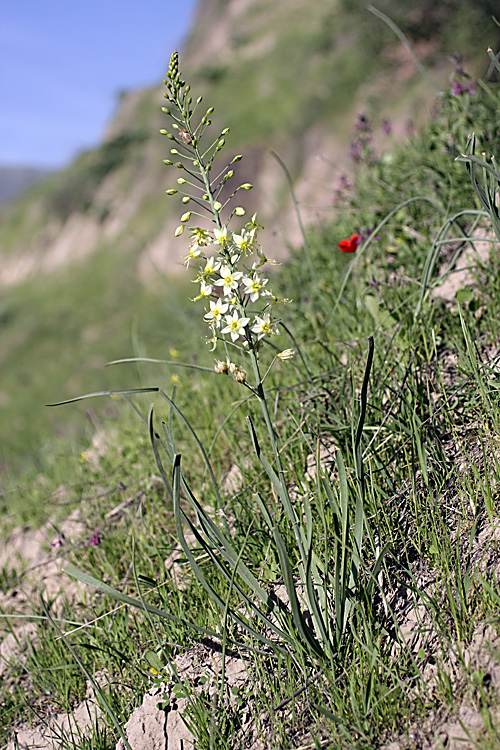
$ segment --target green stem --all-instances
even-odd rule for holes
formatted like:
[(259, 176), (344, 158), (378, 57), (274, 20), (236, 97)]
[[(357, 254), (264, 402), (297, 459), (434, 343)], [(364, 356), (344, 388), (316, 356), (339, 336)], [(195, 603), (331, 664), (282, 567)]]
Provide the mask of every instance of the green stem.
[(249, 349), (256, 385), (256, 395), (260, 404), (264, 419), (271, 443), (273, 453), (277, 472), (283, 492), (286, 505), (285, 509), (291, 520), (295, 537), (300, 553), (304, 569), (308, 558), (305, 551), (303, 535), (300, 528), (299, 520), (295, 511), (289, 494), (275, 432), (272, 422), (262, 381), (258, 359), (258, 356), (252, 343)]

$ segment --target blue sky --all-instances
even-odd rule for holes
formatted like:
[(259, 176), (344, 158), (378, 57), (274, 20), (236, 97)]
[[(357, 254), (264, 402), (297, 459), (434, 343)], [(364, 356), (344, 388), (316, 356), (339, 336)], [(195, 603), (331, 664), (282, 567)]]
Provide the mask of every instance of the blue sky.
[(0, 164), (63, 167), (81, 150), (97, 144), (114, 111), (119, 92), (131, 88), (162, 83), (171, 51), (180, 46), (188, 30), (197, 0), (15, 0), (2, 0), (0, 11)]

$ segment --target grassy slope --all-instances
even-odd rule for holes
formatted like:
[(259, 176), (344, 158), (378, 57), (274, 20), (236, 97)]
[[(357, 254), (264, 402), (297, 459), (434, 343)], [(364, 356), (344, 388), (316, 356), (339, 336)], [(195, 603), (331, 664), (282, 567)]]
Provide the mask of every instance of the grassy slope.
[[(499, 340), (500, 267), (496, 253), (474, 267), (470, 288), (460, 292), (461, 308), (424, 295), (420, 312), (416, 314), (425, 261), (438, 246), (441, 252), (430, 283), (434, 284), (460, 247), (461, 233), (470, 231), (474, 216), (456, 216), (475, 207), (474, 195), (463, 166), (453, 161), (474, 128), (487, 152), (500, 154), (500, 133), (497, 120), (498, 96), (445, 98), (442, 113), (412, 144), (359, 169), (356, 185), (334, 224), (312, 231), (307, 241), (317, 281), (310, 282), (303, 249), (279, 273), (283, 294), (294, 299), (285, 318), (292, 325), (312, 381), (297, 360), (298, 371), (282, 365), (268, 381), (268, 388), (303, 383), (279, 394), (277, 405), (281, 438), (286, 447), (289, 476), (299, 488), (297, 504), (307, 495), (312, 502), (316, 553), (330, 555), (336, 536), (331, 511), (315, 482), (305, 472), (308, 457), (320, 445), (341, 447), (347, 464), (352, 514), (356, 495), (352, 437), (359, 413), (359, 395), (366, 359), (367, 338), (374, 335), (375, 353), (362, 445), (366, 480), (364, 564), (351, 621), (341, 645), (342, 659), (322, 662), (320, 675), (301, 650), (266, 667), (266, 660), (249, 659), (250, 680), (234, 704), (194, 694), (189, 714), (199, 736), (198, 748), (238, 748), (238, 722), (249, 708), (268, 747), (375, 748), (398, 736), (401, 748), (413, 748), (416, 735), (422, 747), (464, 700), (477, 707), (485, 726), (481, 747), (494, 747), (498, 739), (497, 718), (498, 697), (485, 672), (468, 667), (467, 650), (479, 625), (489, 623), (498, 632), (497, 542), (479, 543), (499, 514), (495, 483), (499, 481), (498, 436), (499, 428), (497, 358)], [(144, 429), (127, 421), (101, 457), (82, 465), (86, 493), (85, 518), (90, 532), (98, 524), (105, 538), (95, 549), (76, 544), (67, 550), (78, 566), (121, 587), (131, 561), (130, 534), (137, 537), (136, 571), (159, 584), (165, 581), (164, 561), (174, 546), (171, 505), (155, 481), (147, 483), (152, 464)], [(89, 627), (72, 641), (91, 669), (106, 667), (117, 679), (135, 687), (131, 694), (112, 689), (107, 699), (122, 723), (147, 682), (145, 649), (162, 642), (168, 658), (193, 640), (189, 630), (159, 620), (153, 625), (130, 612), (123, 612), (110, 619), (109, 636)], [(224, 426), (213, 453), (215, 474), (221, 482), (233, 460), (243, 473), (242, 487), (227, 498), (233, 541), (252, 570), (258, 571), (266, 586), (281, 575), (266, 526), (253, 508), (252, 495), (256, 488), (270, 504), (273, 496), (250, 451), (243, 421), (249, 403)], [(30, 674), (33, 701), (49, 692), (65, 705), (84, 690), (78, 669), (57, 670), (66, 657), (49, 637), (29, 652), (25, 671), (13, 664), (5, 687), (4, 724), (20, 713), (19, 694)], [(179, 387), (178, 402), (207, 445), (241, 393), (231, 381), (199, 374)], [(156, 603), (212, 629), (221, 623), (221, 614), (207, 601), (193, 575), (188, 586), (179, 588), (169, 579), (167, 598)], [(187, 476), (206, 504), (215, 503), (198, 453), (179, 423), (175, 429)], [(406, 646), (399, 627), (404, 624), (404, 597), (414, 597), (430, 636), (416, 650)], [(336, 251), (338, 240), (365, 226), (375, 227), (406, 199), (420, 199), (397, 210), (377, 233), (377, 238), (351, 258)], [(122, 501), (124, 485), (128, 494), (143, 490), (140, 518), (129, 510), (119, 521), (106, 520), (106, 512)], [(369, 569), (381, 548), (387, 553), (374, 595), (369, 595)], [(225, 598), (227, 586), (211, 565), (204, 568), (212, 584)], [(108, 739), (93, 737), (91, 748), (114, 748), (114, 729), (108, 729)], [(272, 722), (265, 722), (271, 706), (285, 705), (294, 694), (293, 710), (272, 712)], [(290, 530), (277, 513), (279, 528), (293, 557)], [(168, 418), (168, 409), (157, 403), (158, 417)], [(94, 600), (98, 613), (110, 602)], [(457, 220), (440, 234), (448, 219)]]
[[(143, 91), (112, 139), (95, 152), (84, 153), (68, 170), (36, 188), (5, 211), (0, 226), (1, 253), (14, 254), (26, 251), (48, 222), (63, 221), (76, 209), (100, 221), (113, 216), (122, 199), (148, 174), (145, 188), (130, 214), (126, 228), (115, 240), (115, 247), (71, 270), (45, 279), (41, 290), (39, 278), (4, 294), (2, 301), (2, 385), (0, 442), (3, 447), (3, 462), (17, 473), (20, 459), (30, 461), (42, 436), (46, 440), (52, 418), (58, 431), (71, 419), (44, 415), (41, 404), (59, 396), (74, 394), (92, 385), (102, 387), (108, 382), (107, 375), (91, 377), (92, 365), (128, 352), (133, 309), (144, 310), (144, 321), (154, 308), (154, 295), (141, 288), (134, 277), (137, 254), (149, 239), (153, 238), (172, 207), (160, 197), (166, 180), (160, 161), (166, 143), (153, 133), (162, 125), (159, 91)], [(353, 104), (353, 94), (359, 87), (383, 69), (381, 50), (394, 39), (388, 29), (357, 3), (340, 3), (328, 9), (323, 2), (314, 2), (304, 16), (302, 4), (262, 6), (258, 14), (254, 8), (233, 38), (236, 55), (230, 63), (205, 65), (194, 71), (193, 85), (202, 87), (216, 106), (216, 117), (232, 127), (231, 144), (237, 150), (253, 145), (258, 150), (278, 147), (294, 174), (306, 158), (304, 135), (311, 124), (343, 129), (352, 118), (345, 113)], [(148, 335), (158, 341), (167, 324), (158, 318), (144, 326), (144, 347), (149, 347)], [(261, 53), (247, 56), (247, 50), (271, 33), (276, 40)], [(486, 33), (478, 24), (468, 23), (468, 50), (477, 37)], [(453, 39), (454, 22), (448, 19), (444, 33)], [(113, 272), (113, 263), (130, 268)], [(114, 305), (113, 298), (126, 300), (126, 304)], [(195, 30), (191, 44), (204, 32)], [(62, 342), (64, 355), (54, 354)], [(70, 302), (77, 298), (80, 309)], [(386, 12), (396, 11), (388, 4)], [(234, 91), (246, 93), (235, 97)]]
[[(477, 625), (486, 619), (498, 629), (498, 600), (494, 567), (485, 578), (470, 550), (477, 550), (477, 538), (499, 514), (493, 485), (498, 479), (498, 410), (495, 371), (484, 370), (499, 342), (500, 271), (494, 252), (486, 265), (478, 265), (472, 290), (463, 297), (462, 321), (457, 308), (426, 298), (420, 316), (414, 317), (424, 264), (446, 217), (475, 205), (464, 167), (452, 161), (471, 129), (477, 130), (487, 151), (500, 152), (496, 101), (479, 103), (448, 100), (443, 115), (407, 148), (360, 172), (356, 188), (334, 225), (312, 232), (309, 243), (319, 283), (307, 286), (303, 250), (281, 271), (282, 292), (296, 301), (286, 311), (312, 373), (329, 372), (307, 387), (280, 394), (281, 425), (295, 479), (306, 492), (316, 492), (303, 472), (307, 457), (321, 441), (342, 446), (351, 473), (354, 465), (351, 436), (356, 422), (368, 335), (375, 335), (375, 357), (364, 442), (367, 483), (367, 530), (378, 536), (367, 545), (366, 563), (368, 567), (378, 545), (390, 547), (381, 590), (393, 605), (400, 587), (412, 589), (444, 651), (440, 654), (432, 643), (416, 654), (404, 648), (397, 629), (377, 598), (367, 602), (361, 593), (351, 629), (359, 639), (345, 638), (341, 670), (326, 664), (322, 679), (314, 678), (297, 713), (280, 712), (272, 721), (269, 747), (314, 746), (313, 733), (325, 748), (377, 747), (389, 737), (407, 733), (412, 721), (433, 711), (434, 717), (452, 714), (460, 697), (469, 697), (491, 723), (483, 746), (494, 747), (497, 697), (480, 674), (473, 678), (463, 656)], [(43, 290), (34, 282), (10, 292), (2, 301), (9, 321), (9, 351), (24, 379), (5, 379), (16, 400), (5, 425), (10, 434), (19, 418), (19, 433), (34, 446), (49, 423), (42, 424), (40, 403), (100, 387), (170, 381), (171, 370), (112, 369), (97, 377), (103, 361), (135, 351), (163, 358), (174, 345), (187, 360), (199, 347), (201, 319), (193, 320), (167, 289), (144, 290), (136, 279), (133, 257), (110, 247), (75, 272), (71, 269), (53, 277)], [(143, 427), (112, 407), (119, 429), (100, 458), (80, 464), (75, 456), (54, 471), (54, 451), (50, 445), (44, 457), (45, 480), (22, 487), (27, 518), (40, 519), (50, 493), (60, 482), (69, 490), (72, 504), (84, 497), (84, 516), (89, 534), (97, 524), (105, 536), (99, 547), (83, 548), (83, 537), (67, 550), (78, 566), (119, 587), (129, 578), (132, 533), (138, 539), (137, 570), (157, 582), (164, 581), (164, 561), (175, 545), (169, 500), (151, 477), (151, 454)], [(105, 668), (132, 691), (111, 689), (107, 699), (123, 723), (150, 678), (144, 653), (153, 641), (191, 645), (192, 632), (158, 622), (153, 626), (131, 612), (122, 611), (107, 622), (108, 633), (90, 627), (72, 641), (91, 670)], [(27, 661), (11, 664), (4, 686), (1, 724), (7, 729), (16, 717), (29, 715), (22, 699), (26, 692), (39, 708), (52, 696), (52, 704), (67, 707), (85, 690), (81, 674), (59, 642), (49, 636), (44, 622), (40, 642), (28, 648)], [(231, 498), (235, 544), (244, 544), (250, 523), (254, 524), (251, 544), (246, 547), (247, 563), (267, 581), (280, 576), (265, 526), (255, 515), (250, 496), (259, 487), (266, 498), (271, 495), (252, 459), (240, 410), (223, 429), (214, 452), (215, 473), (221, 481), (233, 461), (246, 472), (242, 490)], [(190, 713), (201, 736), (199, 747), (235, 748), (234, 729), (249, 700), (257, 718), (304, 686), (303, 674), (286, 658), (271, 672), (254, 659), (252, 680), (234, 709), (222, 704), (214, 714), (203, 695)], [(234, 383), (198, 376), (180, 385), (177, 399), (207, 445), (240, 394)], [(379, 234), (380, 239), (357, 256), (347, 283), (343, 286), (350, 259), (335, 251), (338, 240), (365, 225), (373, 227), (404, 199), (419, 195), (431, 197), (437, 208), (417, 204), (400, 210)], [(168, 610), (214, 628), (222, 622), (194, 579), (186, 592), (169, 583)], [(214, 500), (201, 472), (202, 462), (179, 425), (178, 449), (185, 454), (185, 470), (206, 503)], [(139, 516), (128, 510), (118, 521), (105, 519), (107, 511), (140, 490)], [(331, 545), (332, 519), (322, 528), (319, 495), (314, 505), (318, 550)], [(50, 412), (50, 420), (76, 419), (82, 425), (85, 406)], [(115, 729), (107, 728), (107, 738), (94, 736), (90, 748), (114, 748)], [(297, 376), (283, 366), (268, 386), (291, 384)], [(434, 659), (438, 680), (431, 693), (426, 687), (427, 668)], [(93, 599), (93, 615), (107, 610), (110, 601)], [(225, 583), (212, 570), (211, 583), (226, 597)], [(424, 596), (419, 587), (427, 575), (437, 586)], [(3, 590), (13, 587), (13, 570), (3, 570)], [(451, 258), (458, 244), (453, 240), (441, 257)], [(450, 646), (459, 654), (458, 665), (445, 655)], [(394, 643), (404, 649), (395, 660)], [(150, 397), (139, 402), (146, 413)], [(91, 404), (103, 416), (107, 407)], [(202, 735), (211, 725), (214, 739)], [(158, 406), (159, 414), (166, 419), (169, 411)], [(50, 373), (50, 388), (40, 373)], [(179, 289), (181, 301), (191, 292)]]

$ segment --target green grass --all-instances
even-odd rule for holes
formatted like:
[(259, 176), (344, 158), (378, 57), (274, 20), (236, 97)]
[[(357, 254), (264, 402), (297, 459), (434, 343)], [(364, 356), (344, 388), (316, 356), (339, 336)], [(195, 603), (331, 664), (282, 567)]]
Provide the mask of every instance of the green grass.
[[(170, 347), (185, 352), (186, 334), (181, 332), (180, 324), (188, 320), (185, 303), (178, 305), (178, 298), (191, 292), (187, 282), (168, 287), (168, 293), (159, 281), (153, 288), (144, 286), (137, 275), (137, 253), (116, 248), (105, 248), (90, 257), (75, 271), (71, 268), (44, 278), (42, 285), (37, 278), (7, 291), (3, 297), (1, 314), (7, 324), (2, 339), (1, 363), (3, 368), (0, 442), (6, 447), (3, 457), (5, 467), (16, 470), (22, 461), (29, 461), (30, 450), (37, 461), (37, 443), (62, 430), (70, 423), (75, 427), (74, 410), (54, 412), (43, 405), (61, 400), (80, 392), (115, 386), (127, 386), (136, 382), (137, 370), (109, 370), (104, 368), (107, 361), (140, 352), (158, 355), (168, 359)], [(85, 420), (83, 414), (75, 433), (82, 435)]]
[[(471, 282), (451, 304), (429, 294), (444, 277), (454, 273), (453, 262), (476, 226), (491, 232), (489, 217), (479, 211), (465, 167), (453, 160), (464, 148), (471, 127), (489, 154), (500, 154), (497, 89), (468, 100), (444, 96), (438, 117), (407, 145), (358, 169), (356, 185), (333, 224), (311, 229), (306, 242), (314, 273), (311, 279), (305, 248), (293, 254), (273, 281), (282, 295), (293, 299), (282, 316), (294, 339), (281, 330), (279, 349), (294, 345), (299, 354), (293, 362), (278, 363), (265, 382), (293, 507), (306, 531), (311, 553), (306, 566), (297, 549), (297, 537), (264, 459), (272, 453), (255, 401), (245, 399), (249, 392), (229, 379), (205, 372), (175, 369), (181, 381), (174, 387), (171, 366), (118, 365), (106, 371), (106, 384), (65, 354), (64, 341), (81, 335), (82, 364), (88, 355), (82, 330), (72, 316), (85, 310), (85, 287), (70, 286), (53, 307), (61, 335), (50, 376), (55, 400), (74, 397), (85, 391), (158, 384), (165, 391), (127, 396), (136, 408), (127, 414), (113, 401), (114, 420), (107, 424), (104, 411), (97, 412), (107, 432), (107, 446), (68, 463), (69, 486), (76, 486), (87, 534), (99, 527), (101, 543), (85, 547), (83, 537), (64, 546), (74, 576), (106, 582), (76, 613), (63, 607), (61, 617), (83, 620), (102, 615), (129, 596), (137, 601), (60, 640), (40, 604), (31, 611), (42, 616), (43, 640), (33, 642), (24, 658), (9, 666), (2, 711), (3, 740), (14, 722), (30, 715), (21, 693), (30, 693), (33, 709), (42, 710), (48, 693), (52, 706), (72, 706), (82, 695), (85, 674), (105, 669), (109, 684), (102, 693), (109, 712), (85, 747), (114, 748), (120, 728), (147, 685), (169, 675), (168, 664), (198, 637), (189, 622), (220, 639), (224, 659), (238, 652), (247, 662), (248, 682), (230, 701), (228, 684), (213, 676), (201, 689), (175, 674), (177, 694), (189, 697), (184, 714), (202, 750), (246, 747), (242, 731), (249, 716), (257, 735), (270, 748), (376, 748), (395, 739), (410, 749), (415, 736), (431, 735), (466, 700), (482, 714), (485, 726), (478, 747), (494, 747), (498, 740), (498, 694), (485, 675), (487, 658), (476, 668), (467, 658), (479, 628), (488, 625), (499, 634), (498, 545), (490, 531), (498, 522), (500, 469), (498, 347), (500, 339), (500, 264), (495, 250), (471, 269)], [(91, 350), (105, 360), (131, 352), (168, 359), (174, 346), (191, 365), (203, 325), (198, 309), (138, 288), (133, 265), (110, 249), (89, 265), (87, 283), (100, 283), (101, 309), (86, 309), (86, 326), (99, 326)], [(274, 621), (265, 600), (252, 607), (256, 592), (252, 575), (269, 594), (285, 581), (290, 593), (310, 563), (317, 595), (328, 614), (328, 638), (314, 630), (318, 650), (307, 639), (319, 617), (312, 611), (301, 621), (283, 613)], [(364, 227), (375, 229), (376, 238), (362, 243), (353, 257), (337, 251), (338, 240)], [(129, 300), (130, 323), (140, 316), (129, 350), (113, 314)], [(12, 315), (19, 316), (18, 339), (26, 327), (22, 288), (11, 298)], [(44, 321), (34, 321), (30, 332), (46, 362)], [(240, 477), (231, 491), (220, 490), (230, 469), (238, 467)], [(66, 409), (94, 407), (97, 401), (84, 401), (78, 406), (57, 407), (53, 419), (63, 419)], [(195, 538), (178, 549), (179, 530), (196, 529)], [(175, 315), (175, 337), (168, 340), (161, 321)], [(148, 409), (155, 401), (150, 430), (158, 457), (155, 464), (148, 436)], [(25, 391), (37, 390), (36, 373), (26, 372)], [(41, 307), (46, 310), (52, 289), (39, 289)], [(2, 587), (8, 591), (15, 573), (3, 572)], [(257, 436), (249, 435), (244, 416), (251, 416)], [(272, 626), (277, 623), (285, 636), (272, 640)], [(164, 565), (174, 551), (181, 568)], [(22, 364), (22, 345), (8, 349)], [(160, 677), (151, 676), (151, 659), (159, 666)], [(34, 490), (30, 500), (39, 502), (44, 490)], [(198, 356), (200, 365), (211, 360), (206, 352)], [(412, 628), (417, 646), (404, 633)]]

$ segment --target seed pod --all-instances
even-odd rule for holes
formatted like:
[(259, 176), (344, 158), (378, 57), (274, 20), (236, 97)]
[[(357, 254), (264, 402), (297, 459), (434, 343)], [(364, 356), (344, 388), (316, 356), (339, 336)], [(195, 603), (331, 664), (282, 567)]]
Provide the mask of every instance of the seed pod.
[(228, 363), (221, 360), (217, 360), (214, 366), (214, 371), (218, 374), (227, 374), (229, 367)]

